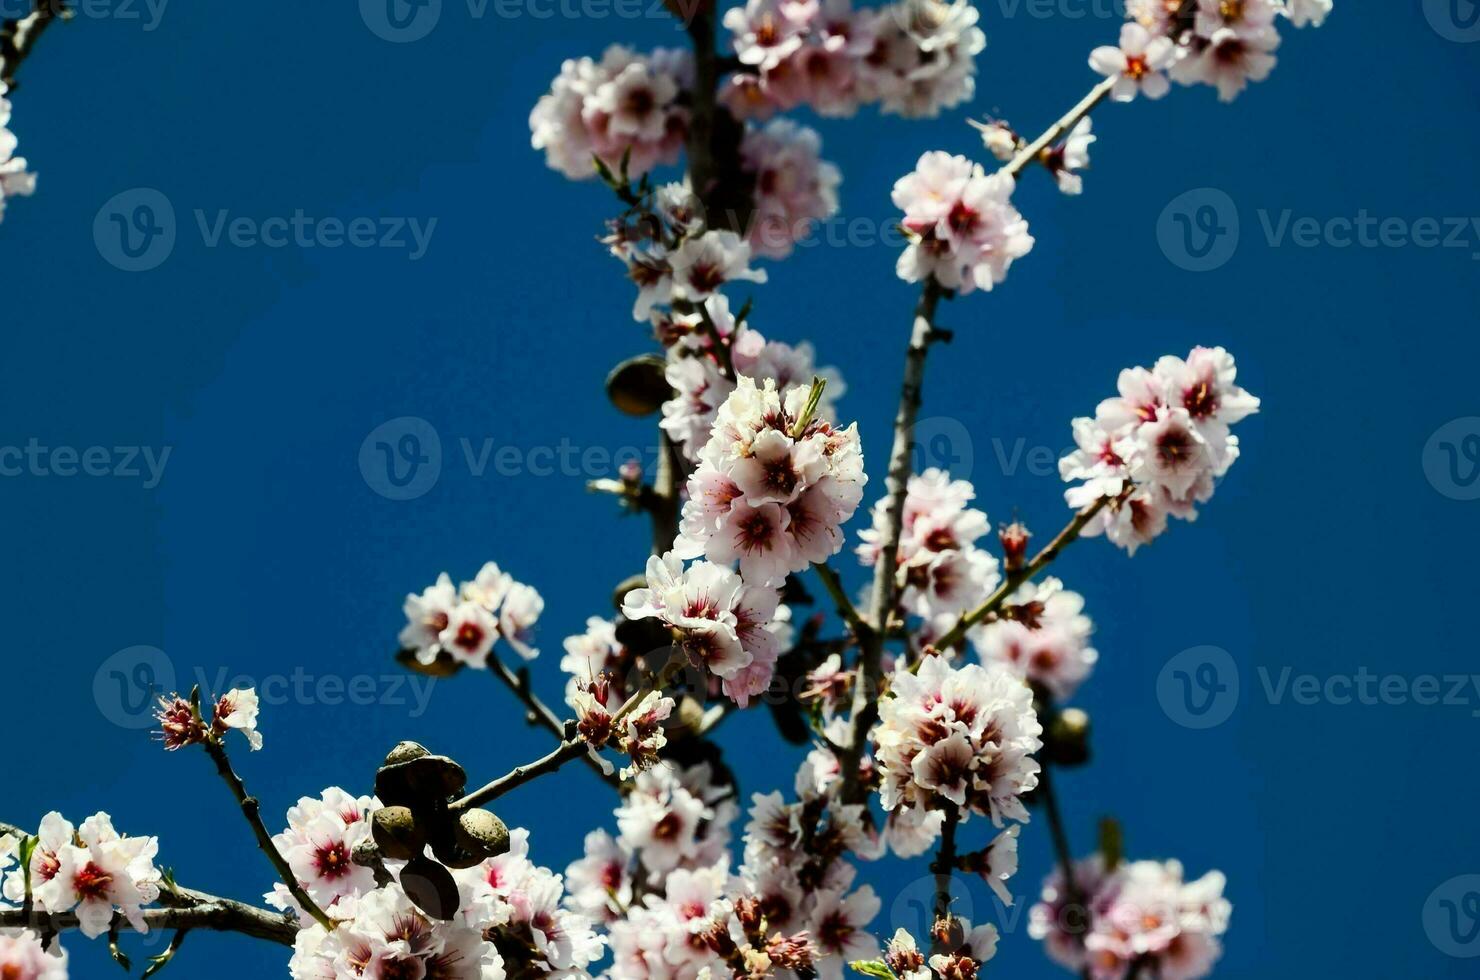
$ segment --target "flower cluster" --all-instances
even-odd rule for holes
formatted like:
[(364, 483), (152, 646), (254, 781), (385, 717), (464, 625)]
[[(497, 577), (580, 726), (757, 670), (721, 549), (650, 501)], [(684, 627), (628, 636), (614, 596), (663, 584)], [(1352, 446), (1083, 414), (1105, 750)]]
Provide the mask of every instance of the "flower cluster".
[(430, 919), (415, 906), (400, 887), (390, 886), (368, 891), (341, 904), (335, 915), (343, 920), (332, 933), (317, 925), (299, 932), (290, 964), (290, 975), (297, 980), (356, 980), (363, 977), (435, 977), (450, 980), (504, 980), (506, 973), (499, 951), (473, 926)]
[[(663, 404), (662, 427), (691, 461), (697, 462), (701, 448), (708, 442), (719, 408), (737, 387), (716, 359), (715, 337), (709, 335), (701, 313), (667, 316), (659, 324), (659, 334), (668, 346), (666, 378), (675, 395)], [(828, 381), (814, 414), (831, 423), (836, 417), (833, 404), (846, 390), (840, 374), (834, 368), (817, 368), (815, 351), (809, 342), (796, 345), (770, 340), (748, 323), (739, 327), (724, 295), (716, 295), (707, 302), (706, 314), (720, 343), (726, 347), (734, 374), (762, 383), (770, 379), (781, 392), (820, 376)]]
[(448, 575), (443, 572), (434, 584), (421, 593), (407, 595), (403, 609), (408, 621), (398, 637), (402, 647), (413, 652), (418, 662), (429, 665), (441, 659), (484, 670), (497, 640), (504, 639), (523, 660), (533, 660), (539, 653), (532, 645), (532, 629), (543, 610), (543, 599), (534, 588), (515, 581), (492, 562), (487, 562), (474, 579), (455, 589)]
[(1077, 450), (1059, 461), (1061, 476), (1067, 481), (1083, 481), (1064, 493), (1070, 507), (1082, 508), (1105, 496), (1111, 501), (1084, 530), (1085, 535), (1104, 534), (1131, 553), (1166, 530), (1168, 515), (1192, 521), (1197, 515), (1195, 506), (1212, 498), (1216, 479), (1223, 476), (1238, 456), (1239, 444), (1229, 427), (1258, 410), (1259, 400), (1237, 385), (1235, 359), (1222, 348), (1197, 347), (1184, 358), (1162, 356), (1152, 369), (1138, 368), (1123, 370), (1118, 379), (1119, 396), (1100, 402), (1094, 418), (1078, 418), (1072, 423)]
[(1019, 797), (1035, 787), (1040, 766), (1033, 756), (1041, 747), (1041, 726), (1035, 714), (1031, 690), (1009, 671), (997, 664), (951, 667), (943, 657), (931, 653), (920, 660), (916, 674), (902, 664), (890, 678), (890, 695), (879, 702), (880, 723), (873, 736), (881, 783), (881, 801), (886, 811), (900, 808), (943, 809), (952, 804), (964, 814), (972, 812), (988, 815), (999, 828), (1006, 818), (1026, 823), (1029, 814)]
[(948, 3), (941, 0), (904, 0), (873, 10), (854, 10), (849, 0), (748, 0), (744, 7), (728, 11), (724, 19), (743, 70), (730, 77), (720, 96), (730, 111), (740, 118), (761, 118), (805, 104), (824, 116), (851, 116), (862, 103), (879, 102), (883, 111), (914, 117), (931, 117), (970, 98), (974, 91), (975, 57), (985, 46), (985, 36), (977, 26), (978, 12), (967, 3)]
[(36, 175), (28, 171), (26, 159), (14, 155), (18, 142), (16, 136), (7, 128), (11, 114), (11, 103), (4, 97), (8, 89), (4, 83), (0, 81), (0, 220), (3, 220), (6, 198), (13, 196), (29, 196), (35, 191)]
[(1134, 963), (1142, 963), (1145, 974), (1172, 980), (1193, 980), (1208, 975), (1221, 953), (1220, 936), (1226, 931), (1232, 906), (1223, 896), (1224, 874), (1214, 871), (1193, 882), (1185, 882), (1180, 862), (1139, 861), (1119, 864), (1107, 871), (1103, 857), (1095, 855), (1074, 864), (1074, 884), (1083, 898), (1083, 908), (1076, 908), (1060, 869), (1047, 878), (1040, 901), (1030, 911), (1029, 935), (1044, 941), (1048, 956), (1069, 969), (1097, 980), (1124, 980)]
[[(143, 932), (149, 928), (140, 911), (158, 897), (162, 872), (153, 864), (159, 848), (156, 837), (124, 837), (115, 830), (108, 813), (98, 812), (76, 827), (53, 810), (42, 818), (27, 868), (15, 868), (5, 873), (0, 893), (11, 904), (25, 901), (28, 873), (34, 909), (51, 914), (75, 912), (81, 933), (92, 939), (107, 933), (115, 913), (122, 915), (135, 930)], [(0, 945), (0, 967), (8, 954), (20, 961), (33, 957), (22, 937), (6, 954)], [(11, 837), (10, 843), (0, 846), (0, 869), (9, 863), (17, 845)]]
[(219, 698), (212, 709), (211, 721), (208, 726), (194, 704), (177, 693), (167, 697), (160, 697), (154, 716), (161, 725), (157, 733), (167, 751), (177, 750), (185, 746), (212, 740), (218, 742), (231, 730), (241, 731), (252, 751), (262, 748), (263, 738), (257, 727), (260, 700), (254, 688), (231, 689)]
[(623, 614), (630, 620), (656, 618), (673, 632), (675, 643), (693, 663), (721, 679), (724, 692), (741, 707), (768, 687), (787, 627), (778, 614), (780, 594), (771, 584), (755, 584), (755, 577), (738, 575), (726, 566), (698, 560), (685, 569), (675, 551), (665, 555), (650, 557), (646, 569), (647, 587), (630, 591), (623, 599)]
[[(640, 212), (633, 221), (616, 221), (606, 240), (611, 254), (626, 264), (628, 277), (638, 289), (632, 318), (639, 320), (653, 318), (655, 308), (673, 306), (700, 316), (696, 307), (715, 297), (726, 284), (734, 281), (767, 282), (766, 271), (751, 268), (752, 248), (748, 241), (732, 230), (705, 231), (700, 218), (697, 225), (682, 225), (696, 205), (683, 185), (667, 185), (658, 192), (659, 213)], [(660, 310), (657, 319), (660, 327), (668, 313)]]
[(0, 931), (0, 975), (10, 980), (68, 980), (67, 954), (60, 944), (53, 941), (49, 948), (43, 945), (40, 937), (31, 930), (21, 930), (11, 933)]
[(1006, 600), (996, 618), (972, 629), (968, 635), (983, 663), (1001, 663), (1017, 675), (1045, 688), (1057, 699), (1068, 699), (1088, 675), (1098, 658), (1097, 651), (1089, 645), (1094, 623), (1083, 612), (1084, 600), (1081, 594), (1065, 589), (1061, 580), (1050, 576), (1038, 582), (1025, 582)]
[(798, 386), (782, 392), (771, 379), (761, 384), (744, 375), (719, 409), (709, 440), (701, 451), (699, 465), (689, 481), (675, 554), (691, 559), (702, 555), (719, 564), (738, 561), (741, 574), (749, 584), (779, 585), (789, 573), (798, 572), (839, 552), (844, 542), (841, 526), (855, 512), (867, 480), (855, 423), (842, 430), (817, 415), (807, 387)]
[(974, 980), (984, 964), (995, 956), (999, 936), (996, 928), (988, 923), (973, 928), (968, 920), (954, 917), (936, 921), (932, 929), (933, 952), (927, 959), (914, 938), (903, 928), (898, 929), (887, 945), (882, 961), (897, 980), (930, 980), (937, 976), (946, 980)]
[[(974, 543), (990, 530), (986, 513), (966, 506), (976, 495), (970, 482), (953, 479), (943, 470), (932, 468), (909, 478), (896, 560), (899, 601), (905, 611), (924, 619), (935, 636), (952, 626), (958, 614), (982, 601), (996, 586), (1000, 579), (998, 560)], [(874, 567), (887, 534), (887, 500), (882, 499), (873, 506), (873, 527), (859, 533), (862, 542), (856, 551), (862, 564)]]
[(891, 200), (904, 212), (903, 226), (910, 242), (897, 263), (897, 274), (908, 283), (932, 277), (944, 287), (966, 293), (978, 288), (988, 290), (1003, 281), (1013, 260), (1027, 255), (1034, 243), (1025, 220), (1010, 201), (1016, 182), (1009, 173), (986, 174), (981, 166), (964, 157), (933, 150), (921, 156), (914, 171), (895, 183)]
[[(631, 758), (631, 764), (619, 773), (624, 780), (657, 764), (659, 752), (667, 743), (664, 727), (675, 706), (675, 701), (654, 691), (647, 692), (634, 706), (624, 712), (625, 699), (619, 696), (617, 688), (605, 677), (577, 689), (569, 699), (577, 713), (577, 730), (586, 742), (594, 758), (601, 759), (597, 751), (611, 743)], [(603, 762), (608, 773), (611, 767)]]
[[(287, 861), (297, 881), (318, 907), (340, 918), (340, 907), (376, 888), (373, 871), (352, 861), (355, 847), (371, 837), (369, 814), (381, 804), (373, 797), (354, 797), (339, 787), (329, 787), (317, 798), (303, 797), (287, 811), (288, 828), (272, 837), (274, 845)], [(264, 897), (275, 908), (294, 911), (301, 921), (310, 921), (283, 883), (279, 882)]]
[(742, 169), (754, 179), (753, 212), (748, 229), (748, 237), (758, 255), (780, 259), (790, 254), (795, 243), (803, 238), (814, 221), (831, 217), (838, 209), (837, 187), (842, 179), (838, 167), (820, 158), (821, 142), (816, 131), (786, 119), (776, 119), (762, 128), (751, 128), (745, 134), (740, 149)]
[(807, 937), (813, 950), (819, 977), (840, 979), (844, 962), (879, 955), (878, 940), (866, 929), (881, 908), (881, 901), (869, 884), (856, 887), (856, 868), (842, 857), (850, 851), (868, 859), (880, 855), (862, 805), (840, 805), (831, 794), (812, 795), (799, 773), (799, 801), (786, 803), (781, 793), (754, 794), (745, 833), (744, 861), (739, 871), (745, 891), (765, 915), (767, 931)]
[(1280, 37), (1275, 25), (1281, 16), (1297, 27), (1320, 26), (1332, 8), (1332, 0), (1194, 0), (1184, 3), (1165, 0), (1127, 0), (1128, 23), (1122, 26), (1119, 47), (1099, 47), (1091, 53), (1090, 64), (1098, 73), (1115, 80), (1110, 95), (1118, 101), (1131, 101), (1138, 93), (1154, 99), (1166, 95), (1172, 79), (1183, 85), (1206, 84), (1216, 87), (1221, 101), (1231, 101), (1251, 82), (1263, 81), (1275, 66)]
[(625, 164), (625, 173), (638, 177), (659, 164), (675, 162), (683, 146), (689, 117), (679, 98), (682, 90), (692, 84), (691, 56), (682, 50), (658, 49), (644, 56), (622, 45), (611, 45), (598, 62), (590, 58), (566, 59), (549, 92), (538, 100), (530, 116), (533, 148), (545, 151), (547, 163), (571, 179), (594, 177), (596, 158), (614, 171)]
[[(457, 897), (450, 920), (432, 919), (407, 897), (410, 890), (426, 887), (414, 862), (385, 860), (391, 881), (378, 885), (372, 872), (351, 863), (354, 846), (369, 835), (370, 811), (379, 804), (371, 798), (355, 798), (337, 788), (327, 789), (319, 799), (304, 799), (288, 813), (290, 828), (273, 839), (310, 895), (340, 923), (332, 933), (303, 915), (290, 968), (295, 980), (358, 980), (363, 977), (434, 977), (449, 980), (503, 980), (507, 976), (532, 977), (579, 974), (602, 955), (603, 944), (585, 915), (567, 908), (562, 877), (528, 860), (528, 830), (513, 829), (508, 853), (450, 873)], [(297, 908), (281, 884), (266, 898), (277, 908)]]

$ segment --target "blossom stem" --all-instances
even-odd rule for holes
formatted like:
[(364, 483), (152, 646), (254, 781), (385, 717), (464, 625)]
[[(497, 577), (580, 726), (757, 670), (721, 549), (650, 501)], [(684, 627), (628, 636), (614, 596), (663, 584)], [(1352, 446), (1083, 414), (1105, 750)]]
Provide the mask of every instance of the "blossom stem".
[(652, 554), (660, 556), (671, 549), (678, 533), (679, 519), (679, 507), (678, 492), (682, 480), (678, 447), (660, 426), (658, 430), (659, 444), (659, 455), (657, 472), (650, 494), (646, 495), (644, 507), (650, 515), (652, 527)]
[(259, 801), (247, 793), (244, 783), (233, 770), (224, 747), (219, 739), (213, 738), (203, 742), (206, 751), (215, 764), (218, 772), (231, 790), (255, 836), (259, 847), (272, 863), (280, 878), (299, 905), (327, 930), (334, 931), (335, 923), (313, 900), (299, 882), (286, 860), (276, 846), (261, 819)]
[(1078, 538), (1086, 525), (1113, 500), (1120, 501), (1134, 488), (1128, 488), (1117, 498), (1103, 496), (1081, 509), (1057, 536), (1031, 560), (1021, 568), (1008, 574), (999, 588), (982, 603), (961, 616), (957, 623), (934, 644), (939, 650), (947, 650), (962, 643), (968, 630), (999, 609), (1017, 588), (1037, 575), (1041, 570), (1054, 561), (1065, 547)]
[[(565, 723), (533, 692), (527, 671), (514, 672), (491, 650), (486, 661), (493, 673), (503, 681), (527, 708), (527, 716), (531, 723), (540, 725), (553, 733), (558, 739), (565, 740)], [(588, 764), (602, 779), (615, 787), (620, 787), (620, 780), (606, 772), (596, 760), (587, 756)]]
[[(518, 766), (506, 774), (495, 779), (451, 804), (450, 809), (456, 812), (480, 806), (530, 781), (557, 770), (573, 758), (584, 755), (589, 758), (589, 743), (577, 736), (570, 736), (549, 753), (536, 761)], [(648, 677), (610, 719), (613, 729), (649, 694), (664, 687), (683, 669), (684, 660), (675, 656), (658, 675)], [(570, 731), (573, 726), (568, 722), (561, 731)]]
[(907, 349), (901, 394), (894, 425), (894, 438), (886, 481), (887, 494), (884, 504), (884, 531), (875, 567), (871, 615), (872, 631), (861, 643), (858, 681), (854, 691), (846, 756), (840, 760), (844, 782), (842, 799), (851, 804), (861, 798), (858, 768), (870, 727), (877, 716), (876, 694), (880, 677), (883, 647), (882, 638), (895, 603), (897, 550), (903, 530), (903, 514), (914, 449), (913, 432), (921, 400), (926, 355), (931, 341), (939, 339), (934, 322), (937, 306), (945, 291), (933, 277), (926, 279), (915, 311), (911, 338)]
[(826, 563), (814, 563), (813, 567), (836, 606), (839, 614), (850, 626), (860, 639), (867, 633), (872, 633), (870, 625), (864, 619), (848, 596), (836, 571)]
[(1034, 141), (1029, 144), (1001, 169), (1006, 173), (1016, 178), (1024, 168), (1041, 157), (1044, 151), (1050, 148), (1065, 136), (1077, 123), (1091, 112), (1110, 92), (1117, 80), (1117, 76), (1110, 76), (1097, 84), (1085, 97)]
[(697, 304), (696, 309), (700, 316), (704, 331), (710, 340), (716, 360), (722, 374), (726, 379), (735, 380), (736, 374), (733, 363), (731, 349), (722, 336), (712, 318), (707, 306), (707, 300)]
[(936, 920), (945, 919), (950, 915), (952, 871), (957, 862), (956, 833), (960, 817), (959, 809), (953, 806), (947, 809), (943, 823), (937, 855), (932, 867), (935, 878), (934, 916)]
[[(1077, 925), (1081, 927), (1080, 940), (1089, 927), (1089, 912), (1085, 898), (1075, 878), (1073, 856), (1052, 780), (1052, 764), (1045, 759), (1040, 775), (1038, 788), (1049, 824), (1053, 844), (1060, 867), (1070, 914), (1077, 913), (1083, 917)], [(1077, 923), (1065, 922), (1066, 928), (1072, 929)]]

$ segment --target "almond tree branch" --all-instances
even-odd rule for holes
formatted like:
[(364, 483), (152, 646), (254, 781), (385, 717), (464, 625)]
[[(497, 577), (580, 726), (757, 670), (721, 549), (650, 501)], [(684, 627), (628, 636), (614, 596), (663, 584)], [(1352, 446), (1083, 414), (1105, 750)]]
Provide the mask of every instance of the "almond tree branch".
[(261, 819), (259, 801), (247, 793), (243, 782), (234, 771), (219, 738), (210, 738), (202, 744), (215, 764), (218, 772), (231, 790), (255, 836), (259, 847), (272, 863), (278, 875), (300, 906), (329, 931), (334, 931), (335, 923), (314, 901), (299, 882), (286, 860), (276, 846)]
[(875, 567), (870, 621), (873, 628), (861, 641), (859, 673), (853, 696), (846, 752), (840, 763), (844, 781), (843, 800), (848, 803), (858, 803), (862, 796), (858, 770), (868, 733), (877, 715), (877, 701), (883, 648), (882, 637), (889, 629), (889, 618), (895, 606), (897, 552), (903, 529), (903, 513), (914, 448), (914, 428), (921, 400), (926, 355), (930, 344), (940, 336), (934, 323), (937, 306), (945, 291), (933, 277), (926, 279), (916, 308), (910, 342), (906, 353), (904, 377), (894, 425), (894, 437), (886, 483), (884, 531)]
[(1118, 497), (1102, 497), (1078, 511), (1073, 518), (1050, 543), (1021, 568), (1008, 574), (998, 589), (981, 604), (963, 614), (955, 625), (934, 644), (939, 650), (947, 650), (962, 643), (968, 630), (999, 609), (1018, 587), (1030, 580), (1054, 560), (1067, 545), (1078, 539), (1085, 526), (1110, 503), (1123, 501), (1135, 487), (1130, 486)]
[[(166, 882), (162, 884), (158, 903), (163, 907), (143, 910), (144, 919), (151, 929), (202, 929), (238, 933), (291, 947), (301, 926), (290, 913), (273, 911)], [(0, 911), (0, 929), (31, 928), (43, 933), (77, 929), (77, 917), (71, 913), (51, 914), (14, 909)], [(0, 822), (0, 836), (27, 837), (28, 832), (12, 824)], [(120, 929), (132, 928), (119, 916), (114, 923)]]
[(1028, 165), (1037, 159), (1067, 134), (1077, 123), (1091, 112), (1110, 92), (1116, 81), (1116, 76), (1110, 76), (1098, 83), (1085, 97), (1041, 135), (1017, 154), (1014, 159), (1002, 168), (1005, 173), (1015, 177)]
[[(542, 725), (563, 742), (566, 738), (566, 723), (533, 692), (528, 673), (524, 671), (514, 672), (494, 652), (490, 651), (487, 662), (492, 672), (503, 681), (528, 709), (527, 716), (532, 723)], [(620, 788), (622, 782), (613, 774), (609, 774), (598, 761), (588, 755), (586, 760), (594, 772), (613, 787)]]
[[(556, 749), (534, 762), (518, 766), (505, 775), (495, 779), (451, 804), (450, 809), (458, 811), (480, 806), (540, 776), (556, 771), (568, 761), (580, 755), (589, 756), (589, 743), (572, 733)], [(655, 691), (660, 691), (682, 671), (686, 660), (676, 656), (655, 676), (650, 674), (612, 717), (611, 724), (614, 731), (623, 719), (635, 709), (647, 695)]]

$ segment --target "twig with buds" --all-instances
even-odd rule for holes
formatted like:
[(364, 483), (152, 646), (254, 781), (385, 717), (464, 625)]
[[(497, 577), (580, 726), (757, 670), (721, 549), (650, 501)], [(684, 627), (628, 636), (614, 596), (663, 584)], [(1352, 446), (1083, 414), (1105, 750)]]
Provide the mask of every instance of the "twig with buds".
[[(574, 723), (570, 721), (563, 726), (563, 732), (570, 732), (556, 749), (534, 762), (522, 765), (495, 779), (451, 804), (451, 810), (458, 811), (478, 807), (540, 776), (556, 771), (568, 761), (580, 755), (587, 755), (590, 746), (585, 739), (573, 733)], [(655, 676), (650, 675), (610, 719), (613, 728), (636, 708), (647, 695), (663, 689), (683, 669), (684, 661), (676, 656)]]
[[(531, 723), (540, 725), (550, 731), (563, 742), (566, 738), (567, 723), (561, 720), (558, 715), (533, 692), (527, 671), (514, 672), (498, 657), (495, 651), (490, 651), (487, 660), (490, 670), (503, 681), (527, 708), (527, 716)], [(607, 772), (598, 761), (587, 756), (588, 764), (602, 779), (615, 787), (620, 787), (621, 782), (615, 775)]]
[(934, 321), (939, 300), (948, 293), (933, 277), (926, 279), (916, 308), (910, 342), (907, 350), (901, 394), (894, 425), (894, 438), (886, 482), (885, 531), (875, 568), (871, 621), (875, 631), (862, 640), (858, 682), (853, 696), (847, 752), (841, 760), (844, 802), (855, 803), (861, 799), (858, 769), (868, 732), (877, 716), (876, 694), (881, 670), (882, 636), (889, 628), (888, 618), (895, 604), (896, 560), (903, 529), (903, 511), (912, 467), (914, 428), (921, 402), (926, 354), (931, 343), (939, 337)]
[(1030, 580), (1055, 559), (1067, 545), (1078, 539), (1085, 526), (1111, 502), (1121, 503), (1133, 490), (1134, 486), (1128, 486), (1119, 497), (1101, 497), (1080, 510), (1049, 544), (1022, 567), (1007, 574), (998, 589), (981, 604), (963, 614), (956, 624), (935, 643), (938, 649), (947, 650), (962, 643), (968, 630), (999, 609), (1003, 604), (1021, 585)]
[(1028, 165), (1041, 157), (1043, 153), (1065, 136), (1077, 123), (1091, 112), (1109, 94), (1117, 79), (1113, 75), (1101, 81), (1077, 104), (1036, 139), (1020, 151), (1002, 170), (1015, 178)]

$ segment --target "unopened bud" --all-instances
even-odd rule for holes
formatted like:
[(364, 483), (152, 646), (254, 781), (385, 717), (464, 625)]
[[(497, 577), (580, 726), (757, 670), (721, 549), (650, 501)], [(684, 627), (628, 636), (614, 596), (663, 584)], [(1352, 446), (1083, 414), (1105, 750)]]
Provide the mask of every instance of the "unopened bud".
[(1012, 572), (1020, 570), (1024, 564), (1028, 542), (1031, 535), (1026, 526), (1020, 522), (1015, 521), (1002, 527), (999, 532), (999, 539), (1003, 551), (1004, 565), (1007, 571)]

